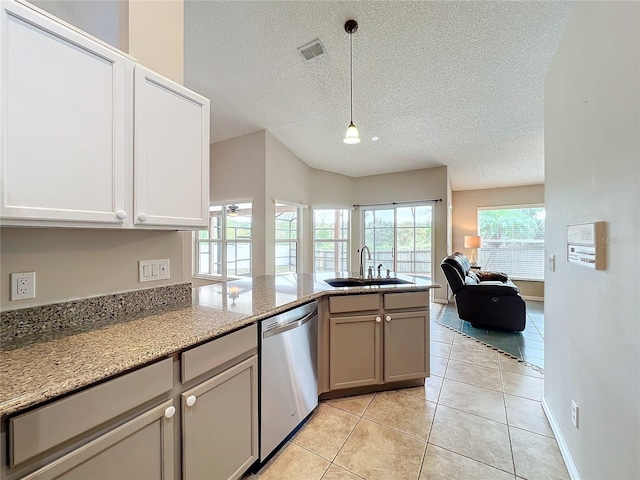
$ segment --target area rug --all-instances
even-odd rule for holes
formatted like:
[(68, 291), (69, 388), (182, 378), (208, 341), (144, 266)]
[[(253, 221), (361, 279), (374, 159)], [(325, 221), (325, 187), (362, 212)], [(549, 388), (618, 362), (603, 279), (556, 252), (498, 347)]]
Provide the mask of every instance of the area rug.
[(470, 323), (459, 318), (455, 302), (449, 303), (441, 317), (437, 320), (439, 324), (493, 348), (526, 364), (534, 367), (542, 373), (544, 369), (544, 317), (543, 302), (535, 301), (526, 301), (527, 316), (526, 327), (523, 332), (504, 332), (472, 327)]

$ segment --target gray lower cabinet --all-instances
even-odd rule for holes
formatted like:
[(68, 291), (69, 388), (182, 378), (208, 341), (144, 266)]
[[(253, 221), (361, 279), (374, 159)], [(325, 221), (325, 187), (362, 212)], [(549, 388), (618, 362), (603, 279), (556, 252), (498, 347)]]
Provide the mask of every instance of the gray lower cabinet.
[(258, 437), (257, 356), (255, 355), (186, 391), (182, 395), (183, 479), (212, 479), (219, 480), (240, 478), (243, 474), (258, 458)]
[(381, 384), (381, 325), (379, 316), (373, 314), (341, 317), (330, 317), (329, 366), (329, 377), (331, 390)]
[(80, 480), (92, 479), (117, 480), (155, 480), (159, 479), (166, 480), (174, 478), (173, 425), (173, 402), (169, 401), (148, 411), (25, 477), (25, 480), (45, 480), (49, 479)]
[(429, 376), (429, 314), (427, 310), (420, 312), (385, 312), (384, 319), (384, 383), (422, 378)]

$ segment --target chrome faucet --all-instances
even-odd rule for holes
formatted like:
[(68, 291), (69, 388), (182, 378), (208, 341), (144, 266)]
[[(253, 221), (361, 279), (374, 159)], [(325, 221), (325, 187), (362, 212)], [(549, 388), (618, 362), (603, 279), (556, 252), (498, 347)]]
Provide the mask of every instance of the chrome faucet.
[(364, 245), (360, 250), (360, 263), (359, 274), (359, 278), (364, 278), (364, 261), (363, 254), (365, 249), (367, 250), (368, 258), (370, 261), (371, 259), (371, 254), (370, 250), (368, 246)]

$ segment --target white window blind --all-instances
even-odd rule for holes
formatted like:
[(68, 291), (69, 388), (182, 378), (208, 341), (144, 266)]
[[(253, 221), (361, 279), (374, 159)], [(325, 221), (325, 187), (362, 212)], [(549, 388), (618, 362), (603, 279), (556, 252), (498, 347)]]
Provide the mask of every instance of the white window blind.
[(482, 246), (479, 250), (479, 261), (483, 270), (505, 272), (513, 279), (544, 281), (544, 232), (545, 210), (543, 205), (526, 205), (524, 206), (506, 206), (478, 208), (478, 233), (482, 239)]

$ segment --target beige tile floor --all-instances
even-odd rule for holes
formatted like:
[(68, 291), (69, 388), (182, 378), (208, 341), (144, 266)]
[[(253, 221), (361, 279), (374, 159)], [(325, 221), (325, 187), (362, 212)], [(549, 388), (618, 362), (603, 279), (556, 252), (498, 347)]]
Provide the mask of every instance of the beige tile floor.
[(543, 391), (543, 375), (537, 371), (442, 326), (434, 321), (443, 311), (437, 305), (432, 309), (431, 338), (431, 377), (426, 379), (425, 386), (323, 401), (305, 425), (257, 474), (246, 475), (245, 479), (276, 480), (290, 479), (311, 480), (346, 480), (351, 479), (384, 480), (471, 479), (475, 480), (530, 479), (568, 479), (568, 473), (540, 403)]

